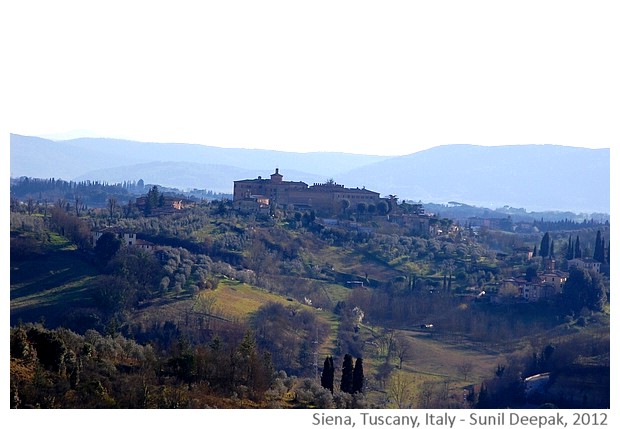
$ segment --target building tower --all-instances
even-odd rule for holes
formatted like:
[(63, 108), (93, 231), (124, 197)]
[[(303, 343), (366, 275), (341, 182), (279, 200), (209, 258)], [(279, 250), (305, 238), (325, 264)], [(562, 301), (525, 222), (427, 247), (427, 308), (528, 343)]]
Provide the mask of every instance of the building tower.
[(279, 175), (279, 168), (275, 168), (275, 173), (270, 176), (272, 182), (275, 183), (282, 183), (283, 177), (280, 173)]

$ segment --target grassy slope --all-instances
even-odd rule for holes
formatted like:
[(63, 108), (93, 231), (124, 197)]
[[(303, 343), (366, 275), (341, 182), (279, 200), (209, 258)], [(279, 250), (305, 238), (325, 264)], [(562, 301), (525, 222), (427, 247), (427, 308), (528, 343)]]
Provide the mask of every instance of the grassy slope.
[[(267, 291), (247, 284), (229, 280), (222, 280), (216, 290), (210, 290), (201, 292), (201, 298), (204, 299), (211, 297), (215, 298), (215, 303), (213, 313), (225, 318), (234, 318), (242, 320), (247, 320), (260, 306), (269, 302), (279, 302), (285, 305), (294, 304), (285, 298), (279, 295), (270, 293)], [(199, 304), (199, 299), (196, 304)], [(300, 304), (305, 307), (307, 306)]]
[[(411, 346), (410, 356), (403, 362), (403, 370), (435, 378), (448, 379), (469, 383), (473, 380), (480, 380), (492, 373), (501, 358), (501, 352), (483, 347), (478, 344), (463, 339), (457, 340), (450, 340), (439, 336), (421, 332), (407, 332)], [(459, 373), (458, 366), (467, 361), (472, 364), (471, 374), (465, 379), (463, 375)]]
[(331, 311), (317, 310), (312, 307), (296, 301), (292, 301), (281, 296), (253, 286), (246, 284), (228, 280), (221, 281), (217, 289), (213, 291), (202, 291), (196, 302), (196, 307), (200, 308), (200, 300), (211, 297), (215, 298), (213, 314), (226, 318), (236, 318), (242, 320), (246, 320), (265, 303), (272, 302), (278, 302), (288, 306), (304, 308), (312, 312), (316, 312), (318, 317), (328, 323), (331, 329), (331, 335), (321, 345), (321, 352), (329, 353), (333, 350), (338, 328), (338, 320)]
[(50, 327), (62, 321), (69, 311), (82, 307), (87, 307), (91, 305), (88, 283), (97, 273), (96, 269), (82, 259), (74, 247), (65, 239), (55, 234), (50, 234), (50, 241), (45, 244), (42, 255), (17, 261), (11, 260), (10, 268), (11, 272), (10, 286), (11, 306), (11, 324), (16, 324), (19, 320), (28, 321), (38, 321), (44, 318)]
[[(323, 341), (320, 347), (320, 353), (330, 354), (334, 348), (338, 327), (338, 318), (330, 311), (318, 310), (299, 302), (288, 299), (260, 288), (236, 281), (225, 279), (220, 281), (217, 289), (203, 291), (193, 298), (183, 294), (177, 298), (159, 299), (148, 307), (136, 312), (132, 318), (133, 322), (146, 325), (155, 322), (163, 323), (167, 320), (182, 322), (188, 312), (208, 313), (217, 318), (228, 320), (248, 321), (252, 315), (256, 311), (264, 304), (271, 302), (278, 302), (288, 306), (304, 308), (311, 311), (316, 312), (317, 316), (328, 324), (331, 329), (331, 335)], [(206, 304), (211, 300), (214, 300), (211, 304)]]

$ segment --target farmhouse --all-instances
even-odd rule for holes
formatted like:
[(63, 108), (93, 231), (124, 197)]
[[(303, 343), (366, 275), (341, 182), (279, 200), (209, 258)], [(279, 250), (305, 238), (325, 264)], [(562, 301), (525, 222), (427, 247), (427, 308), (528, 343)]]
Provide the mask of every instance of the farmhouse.
[(513, 290), (519, 297), (525, 301), (537, 301), (546, 299), (563, 292), (563, 286), (567, 279), (567, 273), (555, 269), (555, 259), (547, 259), (545, 262), (545, 268), (542, 272), (538, 272), (536, 276), (529, 280), (523, 276), (515, 278), (508, 278), (504, 280), (501, 288), (504, 292), (504, 295), (510, 295)]
[[(150, 208), (150, 212), (148, 214), (152, 216), (156, 216), (166, 214), (170, 214), (196, 206), (196, 202), (192, 200), (185, 198), (175, 196), (163, 195), (162, 193), (161, 199), (158, 204)], [(148, 206), (146, 196), (142, 196), (137, 198), (136, 199), (136, 207), (145, 213)]]
[(135, 245), (137, 240), (136, 234), (131, 232), (126, 232), (119, 228), (111, 227), (92, 231), (91, 235), (92, 245), (94, 247), (101, 236), (105, 233), (111, 233), (113, 234), (122, 241), (124, 245), (130, 246)]
[(600, 274), (601, 271), (601, 262), (595, 260), (591, 258), (575, 258), (568, 261), (568, 266), (569, 270), (573, 267), (582, 268), (580, 269), (590, 270)]
[(234, 208), (238, 210), (242, 213), (251, 213), (268, 214), (270, 211), (270, 199), (261, 195), (248, 195), (248, 196), (234, 200)]
[(154, 246), (153, 243), (143, 240), (137, 238), (135, 233), (131, 232), (127, 232), (119, 228), (113, 227), (110, 227), (98, 230), (91, 231), (91, 243), (93, 247), (94, 247), (101, 236), (105, 233), (111, 233), (115, 236), (122, 241), (123, 245), (137, 248), (148, 251), (152, 250)]
[(286, 206), (291, 205), (297, 208), (305, 208), (331, 214), (340, 212), (349, 207), (354, 210), (362, 203), (375, 206), (382, 200), (379, 193), (362, 188), (347, 188), (332, 181), (324, 183), (315, 183), (310, 186), (300, 181), (284, 181), (277, 167), (269, 179), (260, 177), (253, 179), (234, 181), (233, 204), (237, 209), (250, 208), (253, 200), (258, 208), (265, 205)]
[[(409, 213), (399, 213), (390, 215), (390, 220), (394, 222), (403, 227), (410, 229), (413, 233), (422, 235), (427, 234), (431, 231), (430, 222), (431, 217), (427, 214)], [(443, 232), (434, 228), (433, 231), (437, 234)]]

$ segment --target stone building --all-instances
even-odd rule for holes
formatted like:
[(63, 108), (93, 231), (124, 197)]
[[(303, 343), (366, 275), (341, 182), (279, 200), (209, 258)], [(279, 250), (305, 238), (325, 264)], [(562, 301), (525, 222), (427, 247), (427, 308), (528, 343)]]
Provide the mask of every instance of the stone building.
[(601, 273), (601, 262), (595, 260), (591, 258), (575, 258), (568, 261), (568, 267), (569, 271), (572, 267), (575, 267), (596, 272), (597, 273)]
[(330, 213), (336, 213), (343, 210), (344, 205), (354, 211), (360, 203), (364, 203), (368, 206), (375, 205), (381, 201), (380, 194), (363, 188), (347, 188), (332, 181), (324, 183), (314, 183), (311, 187), (302, 181), (285, 181), (277, 168), (275, 172), (267, 179), (260, 176), (256, 179), (239, 180), (234, 182), (233, 203), (236, 207), (241, 207), (249, 200), (260, 200), (264, 202), (268, 200), (270, 204), (277, 206), (286, 206), (291, 205), (301, 209), (305, 208)]
[(567, 273), (556, 269), (555, 264), (555, 259), (551, 258), (544, 259), (545, 269), (537, 273), (535, 277), (529, 280), (523, 276), (515, 278), (508, 278), (503, 281), (501, 288), (505, 291), (511, 289), (518, 293), (518, 296), (526, 301), (537, 301), (547, 299), (563, 292), (563, 286), (567, 279)]
[(135, 245), (137, 240), (136, 233), (124, 231), (123, 229), (116, 227), (109, 227), (97, 230), (91, 231), (91, 243), (93, 247), (95, 247), (100, 237), (105, 233), (111, 233), (119, 239), (126, 245), (131, 246)]

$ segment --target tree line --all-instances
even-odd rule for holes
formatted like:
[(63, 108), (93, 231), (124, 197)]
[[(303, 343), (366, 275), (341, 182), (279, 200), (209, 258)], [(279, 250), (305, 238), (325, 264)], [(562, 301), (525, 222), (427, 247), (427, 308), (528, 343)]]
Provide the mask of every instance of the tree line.
[[(610, 263), (610, 252), (609, 239), (606, 243), (604, 236), (599, 228), (596, 233), (596, 237), (592, 247), (588, 246), (584, 248), (583, 243), (580, 239), (580, 235), (576, 235), (574, 241), (572, 234), (569, 235), (567, 244), (563, 253), (557, 255), (562, 256), (568, 261), (574, 259), (590, 257), (596, 261), (604, 265)], [(538, 256), (544, 258), (556, 258), (556, 247), (555, 242), (551, 237), (549, 232), (545, 232), (540, 242), (539, 246), (535, 246), (533, 250), (533, 256)]]

